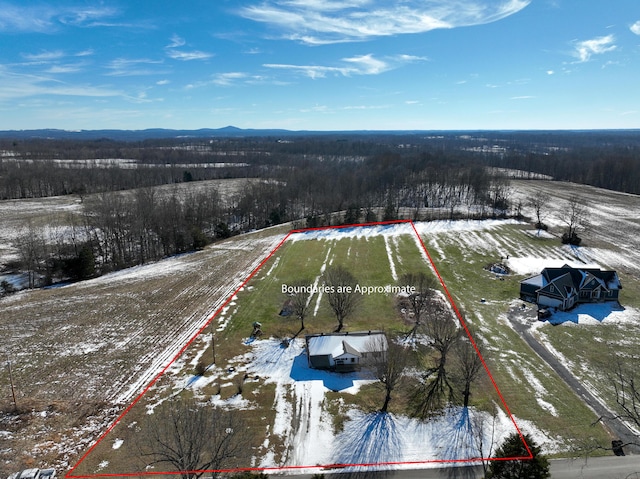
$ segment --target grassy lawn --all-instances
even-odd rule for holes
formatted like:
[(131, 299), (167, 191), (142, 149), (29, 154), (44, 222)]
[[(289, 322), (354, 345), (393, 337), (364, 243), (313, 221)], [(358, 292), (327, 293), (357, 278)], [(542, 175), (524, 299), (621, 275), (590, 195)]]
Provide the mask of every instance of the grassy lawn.
[[(606, 445), (610, 440), (601, 426), (591, 426), (597, 418), (560, 379), (529, 347), (521, 337), (510, 327), (507, 312), (518, 297), (519, 283), (525, 276), (509, 275), (500, 279), (483, 268), (488, 264), (499, 261), (508, 254), (537, 256), (541, 258), (558, 256), (559, 244), (555, 239), (539, 239), (525, 233), (520, 225), (507, 225), (494, 229), (474, 232), (472, 241), (468, 237), (463, 240), (456, 235), (439, 235), (435, 238), (425, 238), (425, 242), (447, 286), (468, 323), (486, 349), (485, 356), (491, 372), (511, 411), (518, 418), (530, 421), (553, 437), (565, 443), (567, 447), (576, 446), (587, 437)], [(604, 358), (590, 354), (599, 341), (590, 328), (554, 328), (548, 325), (546, 336), (558, 351), (571, 355), (580, 351), (582, 364), (596, 363)], [(622, 334), (625, 329), (614, 325), (609, 328)], [(476, 243), (478, 248), (470, 247), (470, 243)], [(609, 339), (618, 342), (621, 337)], [(640, 337), (636, 330), (635, 337)]]
[[(500, 392), (524, 433), (536, 427), (559, 445), (558, 456), (588, 440), (606, 444), (611, 440), (602, 427), (592, 425), (597, 418), (529, 347), (510, 325), (506, 315), (518, 295), (519, 282), (523, 276), (509, 275), (501, 279), (484, 268), (507, 254), (518, 255), (557, 256), (559, 247), (555, 240), (538, 239), (524, 233), (521, 225), (506, 225), (490, 229), (467, 232), (444, 232), (422, 237), (440, 274), (477, 341), (484, 347), (484, 357)], [(227, 306), (223, 314), (214, 319), (211, 329), (220, 328), (215, 334), (216, 366), (204, 375), (218, 378), (201, 390), (200, 394), (227, 399), (239, 394), (253, 405), (246, 412), (247, 421), (256, 427), (256, 448), (260, 446), (268, 432), (264, 425), (273, 424), (274, 385), (259, 380), (243, 382), (241, 378), (249, 360), (242, 358), (251, 349), (246, 343), (255, 321), (260, 321), (265, 337), (285, 338), (300, 332), (299, 320), (278, 315), (286, 299), (281, 286), (301, 280), (313, 285), (327, 266), (342, 265), (351, 271), (362, 286), (380, 286), (398, 283), (394, 278), (408, 272), (431, 271), (411, 234), (386, 239), (382, 236), (287, 241)], [(573, 372), (587, 381), (594, 366), (608, 359), (608, 351), (601, 344), (617, 344), (627, 354), (633, 353), (640, 331), (637, 327), (630, 330), (614, 323), (586, 327), (554, 327), (547, 325), (537, 331), (557, 350), (580, 367)], [(363, 296), (359, 308), (345, 323), (345, 331), (382, 329), (395, 333), (407, 331), (399, 316), (393, 294), (373, 294)], [(144, 417), (146, 403), (159, 400), (174, 390), (177, 378), (192, 375), (192, 363), (199, 357), (206, 365), (213, 361), (209, 331), (185, 353), (183, 370), (163, 378), (142, 402), (130, 414), (113, 437), (127, 436), (131, 424)], [(379, 384), (364, 386), (357, 395), (335, 392), (326, 392), (325, 407), (334, 419), (334, 430), (340, 431), (345, 420), (345, 406), (353, 405), (367, 411), (379, 409), (385, 396)], [(338, 324), (325, 298), (313, 295), (304, 334), (333, 331)], [(486, 374), (473, 388), (472, 405), (487, 410), (502, 402)], [(399, 414), (407, 413), (409, 389), (405, 383), (395, 391), (389, 410)], [(113, 455), (112, 442), (105, 441), (86, 465), (86, 472), (95, 472), (102, 457)], [(112, 465), (128, 461), (123, 452)], [(277, 438), (270, 437), (271, 445), (278, 449)], [(610, 392), (603, 388), (602, 395), (611, 399)]]
[[(499, 261), (516, 243), (520, 249), (544, 257), (559, 253), (557, 240), (535, 238), (523, 232), (523, 226), (505, 225), (494, 229), (459, 233), (440, 233), (423, 239), (448, 289), (473, 332), (484, 346), (487, 364), (511, 412), (524, 422), (523, 430), (531, 423), (560, 442), (564, 451), (588, 438), (606, 444), (609, 439), (602, 427), (592, 425), (597, 418), (527, 345), (509, 325), (505, 315), (518, 294), (519, 282), (523, 276), (510, 275), (500, 279), (485, 269), (488, 264)], [(360, 284), (371, 285), (394, 284), (384, 237), (361, 238), (346, 237), (342, 239), (288, 242), (262, 269), (238, 300), (238, 309), (224, 334), (233, 344), (250, 333), (250, 323), (259, 320), (267, 336), (291, 336), (300, 329), (297, 320), (277, 316), (286, 297), (281, 292), (281, 284), (303, 279), (313, 283), (324, 266), (341, 264), (354, 272)], [(378, 294), (364, 297), (357, 312), (347, 320), (346, 330), (386, 329), (393, 331), (405, 331), (406, 327), (400, 323), (392, 296)], [(428, 268), (414, 239), (408, 234), (394, 240), (390, 246), (397, 276)], [(317, 311), (306, 320), (306, 333), (333, 331), (337, 323), (324, 298)], [(599, 341), (582, 328), (566, 328), (552, 341), (560, 352), (567, 347), (559, 342), (563, 339), (570, 344), (594, 343)], [(357, 396), (344, 399), (367, 410), (378, 406), (383, 395), (377, 386), (364, 387)], [(498, 398), (490, 382), (486, 379), (471, 398), (476, 406), (489, 408)], [(406, 410), (406, 391), (399, 391), (400, 399), (390, 407), (398, 413)], [(595, 362), (597, 357), (582, 359)], [(310, 304), (315, 308), (315, 296)]]

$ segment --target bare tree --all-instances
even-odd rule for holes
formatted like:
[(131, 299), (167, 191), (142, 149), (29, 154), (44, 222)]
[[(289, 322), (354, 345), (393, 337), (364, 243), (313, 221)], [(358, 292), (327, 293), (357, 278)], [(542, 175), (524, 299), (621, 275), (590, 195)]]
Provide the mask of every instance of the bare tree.
[[(470, 430), (473, 442), (481, 461), (484, 474), (486, 475), (490, 465), (490, 459), (493, 455), (497, 439), (497, 419), (498, 411), (494, 404), (491, 414), (479, 412), (470, 419)], [(491, 421), (489, 432), (489, 421)]]
[(311, 282), (307, 280), (297, 280), (290, 285), (292, 288), (292, 294), (288, 295), (287, 301), (291, 312), (300, 322), (300, 331), (305, 330), (305, 324), (304, 322), (310, 306), (311, 295), (307, 291)]
[(44, 269), (46, 257), (46, 243), (41, 231), (40, 232), (30, 220), (28, 224), (14, 242), (14, 246), (18, 251), (22, 267), (26, 270), (28, 277), (29, 288), (35, 288), (38, 273), (41, 273)]
[[(632, 371), (632, 368), (626, 368), (618, 357), (614, 371), (610, 378), (616, 394), (616, 403), (618, 407), (618, 417), (631, 423), (640, 430), (640, 382)], [(638, 364), (639, 358), (629, 359), (629, 364)]]
[(459, 339), (461, 331), (448, 313), (443, 307), (440, 311), (436, 311), (432, 316), (426, 320), (424, 329), (429, 339), (429, 345), (430, 351), (423, 355), (427, 366), (423, 374), (421, 383), (414, 392), (411, 399), (414, 407), (414, 413), (417, 417), (425, 418), (441, 410), (449, 403), (453, 401), (456, 395), (456, 390), (448, 373), (447, 362), (450, 352), (455, 342)]
[(483, 365), (480, 356), (482, 347), (476, 343), (478, 350), (473, 345), (466, 337), (461, 337), (453, 346), (453, 356), (454, 370), (453, 374), (455, 381), (461, 389), (463, 401), (463, 407), (468, 408), (471, 394), (471, 386), (478, 377), (482, 369)]
[[(392, 393), (400, 383), (404, 377), (410, 361), (410, 351), (405, 347), (382, 336), (378, 336), (371, 340), (368, 349), (373, 352), (370, 362), (375, 376), (385, 389), (385, 397), (383, 405), (379, 412), (387, 412), (388, 406), (392, 398)], [(380, 351), (386, 351), (382, 354), (375, 354)]]
[(533, 209), (536, 219), (536, 228), (541, 229), (547, 229), (543, 222), (545, 218), (547, 213), (545, 211), (551, 200), (551, 196), (546, 193), (540, 191), (535, 193), (533, 197), (529, 199), (527, 203), (529, 207)]
[(355, 311), (358, 305), (362, 296), (356, 291), (357, 281), (355, 277), (346, 269), (342, 266), (328, 267), (324, 274), (325, 278), (326, 294), (330, 305), (336, 317), (338, 324), (336, 332), (340, 332), (344, 325), (344, 320)]
[(401, 276), (399, 283), (404, 286), (413, 286), (416, 291), (405, 299), (409, 307), (414, 325), (407, 335), (407, 337), (414, 335), (421, 326), (426, 308), (434, 296), (434, 292), (437, 284), (435, 277), (432, 275), (428, 275), (422, 271), (415, 273), (407, 273)]
[(510, 184), (510, 180), (505, 177), (500, 177), (496, 176), (491, 181), (488, 191), (489, 199), (493, 212), (493, 217), (504, 215), (509, 208), (509, 202), (513, 191)]
[[(610, 417), (601, 417), (600, 420), (612, 419), (620, 421), (631, 425), (633, 429), (626, 427), (630, 435), (636, 430), (640, 430), (640, 380), (633, 366), (627, 366), (637, 364), (640, 358), (635, 357), (625, 359), (626, 363), (619, 358), (616, 359), (612, 368), (607, 374), (610, 386), (614, 389), (616, 405)], [(630, 446), (636, 453), (640, 448), (640, 436), (630, 436), (622, 437), (617, 441), (617, 446), (618, 450), (625, 446)]]
[(585, 200), (577, 196), (572, 196), (567, 202), (560, 219), (566, 226), (566, 230), (562, 237), (562, 242), (565, 244), (578, 245), (581, 243), (581, 239), (577, 234), (587, 228), (588, 224), (588, 217), (587, 219), (588, 209)]
[(153, 415), (148, 416), (147, 422), (142, 426), (141, 437), (138, 443), (139, 455), (148, 466), (173, 467), (183, 479), (196, 479), (209, 472), (213, 478), (217, 477), (216, 471), (237, 467), (240, 461), (248, 460), (250, 453), (249, 446), (250, 432), (240, 417), (238, 411), (217, 409), (210, 406), (200, 406), (194, 401), (181, 398), (175, 398), (167, 401), (158, 407)]

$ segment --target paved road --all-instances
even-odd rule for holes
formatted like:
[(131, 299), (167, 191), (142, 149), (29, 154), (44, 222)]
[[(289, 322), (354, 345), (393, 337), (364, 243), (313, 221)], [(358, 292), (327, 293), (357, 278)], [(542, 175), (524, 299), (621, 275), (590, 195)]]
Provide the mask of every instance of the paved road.
[[(610, 417), (614, 414), (601, 404), (580, 382), (546, 347), (537, 340), (530, 330), (530, 326), (525, 322), (518, 320), (518, 316), (522, 317), (522, 311), (514, 308), (508, 315), (515, 329), (523, 338), (527, 343), (561, 378), (599, 417)], [(603, 419), (604, 426), (608, 429), (612, 436), (618, 438), (625, 443), (638, 442), (633, 433), (621, 420), (613, 419)], [(640, 454), (640, 447), (633, 445), (629, 445), (624, 448), (626, 453)], [(535, 315), (533, 319), (535, 322)]]
[(557, 479), (640, 479), (640, 456), (635, 455), (622, 457), (610, 456), (588, 459), (587, 463), (583, 460), (573, 460), (567, 459), (550, 461), (551, 478)]
[[(552, 479), (640, 479), (640, 455), (619, 457), (611, 456), (591, 458), (586, 462), (582, 459), (573, 460), (569, 459), (555, 460), (550, 460), (550, 470)], [(482, 467), (475, 467), (457, 467), (437, 469), (408, 470), (404, 471), (391, 471), (378, 473), (338, 474), (327, 474), (323, 477), (334, 479), (478, 479), (483, 477)], [(313, 479), (313, 474), (305, 475), (285, 476), (292, 479)]]

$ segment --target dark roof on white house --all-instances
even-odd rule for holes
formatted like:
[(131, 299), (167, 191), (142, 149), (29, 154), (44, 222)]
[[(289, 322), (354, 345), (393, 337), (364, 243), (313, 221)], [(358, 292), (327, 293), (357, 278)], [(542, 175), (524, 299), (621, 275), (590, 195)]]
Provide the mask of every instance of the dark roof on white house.
[(566, 293), (570, 292), (566, 289), (571, 287), (578, 291), (584, 287), (591, 279), (595, 279), (601, 286), (607, 290), (614, 290), (622, 288), (621, 284), (616, 271), (610, 270), (603, 270), (595, 268), (575, 268), (565, 264), (560, 268), (544, 268), (540, 274), (522, 280), (521, 284), (534, 286), (540, 289), (544, 288), (550, 284), (556, 285), (561, 292)]

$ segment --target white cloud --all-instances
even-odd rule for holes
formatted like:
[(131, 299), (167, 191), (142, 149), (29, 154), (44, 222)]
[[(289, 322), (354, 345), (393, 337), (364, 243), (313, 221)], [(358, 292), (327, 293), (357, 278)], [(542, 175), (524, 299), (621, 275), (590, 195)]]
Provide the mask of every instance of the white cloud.
[(131, 59), (119, 58), (111, 61), (107, 66), (110, 71), (106, 74), (112, 76), (118, 76), (122, 77), (127, 76), (135, 76), (150, 75), (160, 73), (153, 65), (161, 65), (162, 61), (147, 59)]
[(244, 73), (240, 72), (228, 72), (226, 73), (220, 73), (215, 75), (211, 83), (221, 86), (229, 86), (240, 80), (244, 79), (248, 76)]
[(179, 36), (174, 34), (171, 38), (169, 44), (165, 48), (167, 54), (170, 58), (183, 61), (200, 60), (211, 58), (213, 54), (196, 50), (192, 51), (185, 51), (177, 50), (177, 48), (182, 47), (186, 45), (186, 41)]
[(183, 61), (202, 60), (212, 58), (213, 54), (205, 52), (199, 51), (188, 51), (168, 50), (167, 54), (170, 58)]
[(483, 24), (496, 21), (518, 12), (530, 4), (532, 0), (425, 0), (405, 0), (401, 2), (392, 2), (381, 0), (348, 0), (343, 2), (316, 0), (265, 0), (262, 4), (245, 7), (240, 10), (240, 15), (255, 21), (266, 23), (280, 30), (284, 37), (309, 44), (322, 44), (365, 40), (376, 37), (413, 33), (420, 33), (440, 28), (451, 28)]
[(360, 74), (375, 75), (388, 71), (392, 66), (387, 62), (374, 58), (372, 54), (342, 59), (346, 62), (354, 65), (355, 71)]
[(56, 6), (42, 4), (33, 6), (29, 5), (17, 5), (6, 2), (0, 2), (0, 31), (25, 32), (42, 32), (49, 33), (58, 29), (63, 26), (74, 26), (83, 27), (101, 25), (100, 20), (111, 17), (119, 13), (116, 9), (105, 7)]
[(616, 45), (614, 44), (615, 38), (611, 33), (610, 35), (598, 37), (590, 40), (575, 42), (574, 46), (575, 48), (574, 55), (578, 58), (580, 62), (584, 62), (589, 61), (594, 54), (602, 54), (616, 49)]
[(263, 64), (267, 68), (287, 70), (293, 71), (299, 74), (313, 79), (324, 78), (329, 75), (340, 76), (365, 75), (377, 75), (397, 68), (405, 64), (426, 60), (427, 58), (408, 55), (399, 55), (387, 57), (379, 59), (370, 54), (346, 58), (341, 60), (344, 64), (340, 66), (296, 65), (286, 64)]
[(630, 26), (630, 29), (634, 34), (639, 35), (640, 35), (640, 21), (638, 21), (636, 22)]
[[(223, 72), (221, 73), (217, 73), (212, 75), (210, 80), (194, 82), (186, 85), (185, 88), (188, 90), (205, 87), (212, 85), (224, 87), (235, 86), (241, 84), (263, 84), (269, 82), (269, 78), (259, 75), (253, 75), (243, 72)], [(272, 84), (276, 84), (276, 82), (271, 82)]]
[(91, 56), (95, 53), (93, 49), (89, 49), (78, 52), (74, 55), (76, 56), (81, 57), (87, 56)]
[(52, 78), (43, 76), (22, 74), (0, 69), (0, 99), (11, 99), (24, 98), (38, 96), (64, 96), (87, 97), (101, 98), (110, 97), (122, 97), (129, 98), (123, 91), (83, 84), (72, 84), (56, 80)]
[(54, 51), (44, 51), (39, 53), (33, 54), (22, 54), (22, 57), (30, 61), (35, 62), (48, 62), (60, 59), (65, 56), (64, 52), (60, 50)]
[(87, 65), (83, 63), (77, 63), (75, 64), (54, 65), (47, 69), (46, 73), (54, 74), (58, 74), (75, 73), (82, 71)]
[(182, 38), (175, 34), (171, 37), (170, 41), (171, 43), (165, 48), (175, 48), (183, 46), (186, 44), (186, 41)]
[(62, 24), (77, 26), (104, 26), (105, 24), (100, 22), (102, 19), (114, 16), (118, 13), (115, 9), (106, 7), (78, 7), (74, 8), (68, 8), (59, 15), (58, 19)]
[(302, 65), (280, 64), (264, 64), (263, 66), (267, 68), (287, 70), (290, 70), (313, 79), (324, 78), (331, 73), (347, 76), (351, 73), (355, 69), (322, 66)]

